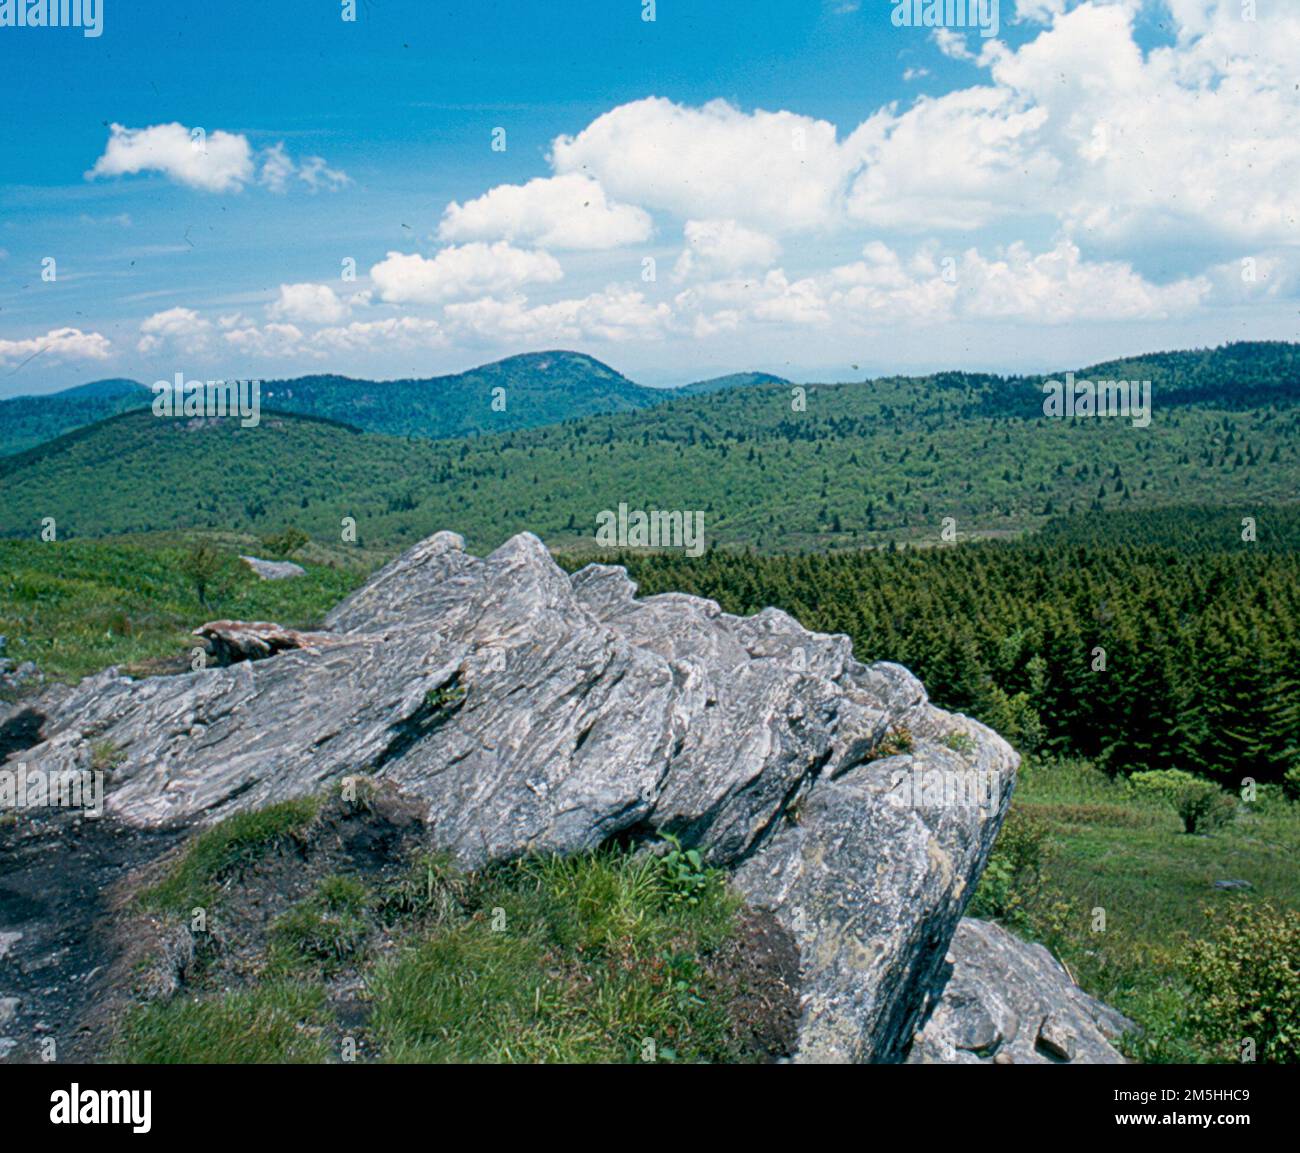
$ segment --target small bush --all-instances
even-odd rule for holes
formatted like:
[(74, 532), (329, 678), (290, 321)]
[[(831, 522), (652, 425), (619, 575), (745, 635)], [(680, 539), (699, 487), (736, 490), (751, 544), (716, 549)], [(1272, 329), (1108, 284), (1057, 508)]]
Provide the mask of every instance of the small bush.
[(1288, 799), (1294, 801), (1300, 801), (1300, 763), (1288, 769), (1283, 779), (1283, 790)]
[(969, 909), (970, 915), (1018, 923), (1024, 920), (1029, 905), (1041, 895), (1043, 871), (1049, 852), (1049, 825), (1040, 816), (1013, 805), (999, 833)]
[(1134, 772), (1129, 779), (1138, 795), (1158, 799), (1172, 806), (1181, 819), (1186, 833), (1209, 832), (1224, 826), (1233, 819), (1236, 809), (1236, 801), (1214, 784), (1177, 769)]
[(309, 535), (296, 527), (289, 527), (280, 532), (261, 537), (260, 543), (262, 551), (266, 553), (269, 559), (288, 559), (311, 540)]
[(1268, 903), (1206, 908), (1212, 935), (1189, 945), (1185, 965), (1193, 996), (1191, 1024), (1225, 1060), (1242, 1061), (1244, 1041), (1254, 1042), (1256, 1061), (1292, 1064), (1300, 1062), (1300, 912), (1279, 909)]
[(676, 836), (664, 835), (668, 848), (660, 859), (661, 875), (669, 900), (697, 906), (710, 881), (704, 868), (701, 854), (696, 849), (684, 849)]

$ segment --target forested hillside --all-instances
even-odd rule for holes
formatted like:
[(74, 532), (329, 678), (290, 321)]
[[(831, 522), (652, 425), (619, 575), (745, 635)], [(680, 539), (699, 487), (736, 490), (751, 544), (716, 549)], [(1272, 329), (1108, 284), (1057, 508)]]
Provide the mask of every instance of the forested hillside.
[(341, 517), (353, 516), (368, 544), (397, 546), (449, 526), (463, 533), (473, 548), (492, 548), (514, 532), (528, 529), (565, 548), (591, 542), (598, 513), (625, 502), (632, 508), (702, 510), (707, 542), (773, 551), (853, 547), (896, 540), (937, 541), (946, 518), (955, 537), (1017, 534), (1063, 514), (1193, 502), (1251, 504), (1292, 500), (1300, 489), (1300, 406), (1279, 404), (1239, 411), (1193, 406), (1156, 411), (1147, 429), (1120, 418), (1059, 420), (988, 416), (979, 394), (902, 381), (794, 388), (768, 384), (670, 400), (644, 411), (593, 417), (536, 429), (454, 441), (406, 440), (358, 432), (336, 424), (264, 412), (261, 426), (243, 430), (234, 421), (156, 419), (148, 411), (125, 415), (0, 462), (0, 535), (20, 536), (37, 531), (41, 517), (54, 516), (65, 536), (185, 528), (263, 532), (294, 525), (312, 534), (337, 540)]
[(104, 380), (44, 396), (22, 396), (0, 401), (0, 457), (18, 452), (54, 439), (61, 435), (129, 410), (145, 407), (151, 401), (151, 394), (133, 381)]
[(598, 413), (632, 411), (654, 405), (664, 398), (663, 391), (640, 386), (594, 358), (578, 353), (559, 351), (515, 356), (462, 373), (434, 378), (371, 382), (331, 376), (311, 376), (263, 383), (262, 400), (265, 407), (337, 420), (383, 434), (438, 439), (534, 427)]
[[(1020, 542), (982, 542), (957, 548), (776, 556), (716, 551), (700, 559), (630, 552), (603, 559), (626, 565), (644, 594), (677, 590), (711, 597), (732, 613), (749, 614), (771, 604), (787, 610), (809, 628), (849, 634), (860, 659), (898, 661), (917, 673), (936, 702), (972, 713), (1027, 751), (1085, 756), (1112, 770), (1175, 768), (1197, 771), (1235, 788), (1244, 777), (1277, 782), (1300, 761), (1300, 506), (1255, 509), (1262, 543), (1243, 543), (1235, 514), (1186, 508), (1145, 515), (1082, 517)], [(1142, 542), (1143, 528), (1187, 524), (1191, 546)], [(570, 557), (570, 568), (590, 559)]]

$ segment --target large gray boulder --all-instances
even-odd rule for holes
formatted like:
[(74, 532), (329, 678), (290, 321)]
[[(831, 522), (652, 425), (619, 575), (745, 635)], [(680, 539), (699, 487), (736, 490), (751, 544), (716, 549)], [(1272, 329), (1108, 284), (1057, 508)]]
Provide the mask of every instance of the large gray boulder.
[(387, 781), (425, 807), (430, 839), (469, 868), (532, 851), (565, 853), (595, 848), (611, 837), (673, 833), (728, 868), (753, 903), (771, 909), (799, 943), (804, 1008), (798, 1057), (812, 1062), (901, 1060), (1010, 799), (1018, 758), (1003, 740), (977, 722), (936, 709), (912, 674), (896, 665), (858, 663), (847, 638), (812, 633), (776, 609), (739, 619), (705, 599), (673, 594), (639, 600), (624, 570), (593, 565), (569, 577), (530, 533), (516, 536), (484, 560), (467, 554), (459, 537), (442, 532), (406, 552), (334, 611), (312, 645), (225, 667), (136, 681), (110, 671), (26, 705), (40, 720), (40, 742), (10, 757), (46, 770), (91, 768), (95, 747), (116, 750), (105, 803), (109, 818), (144, 828), (177, 821), (209, 822), (241, 809), (314, 792), (349, 775), (366, 774)]
[(950, 945), (948, 958), (930, 995), (927, 1015), (907, 1058), (910, 1063), (969, 1064), (979, 1063), (1040, 1064), (1082, 1063), (1119, 1064), (1126, 1060), (1111, 1042), (1135, 1027), (1126, 1017), (1083, 992), (1060, 963), (1042, 945), (1023, 942), (997, 924), (969, 918), (962, 920)]

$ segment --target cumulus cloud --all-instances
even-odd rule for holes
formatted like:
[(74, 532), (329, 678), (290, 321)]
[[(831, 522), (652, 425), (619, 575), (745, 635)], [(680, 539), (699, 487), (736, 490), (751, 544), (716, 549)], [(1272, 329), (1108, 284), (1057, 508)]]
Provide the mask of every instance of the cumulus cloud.
[(1020, 243), (986, 256), (973, 248), (959, 255), (941, 259), (933, 245), (922, 246), (908, 259), (879, 241), (866, 245), (859, 260), (813, 276), (791, 280), (781, 268), (754, 279), (733, 278), (696, 286), (678, 295), (675, 303), (682, 318), (693, 317), (696, 332), (734, 328), (747, 319), (795, 326), (935, 324), (957, 320), (1025, 322), (1041, 324), (1164, 319), (1185, 314), (1203, 303), (1212, 286), (1206, 277), (1185, 278), (1162, 286), (1146, 280), (1126, 262), (1087, 262), (1070, 240), (1036, 254)]
[(575, 135), (556, 138), (550, 156), (556, 173), (589, 175), (617, 200), (691, 220), (727, 220), (776, 235), (857, 225), (911, 231), (968, 231), (1029, 214), (1053, 221), (1077, 242), (1117, 248), (1132, 242), (1297, 243), (1300, 239), (1294, 191), (1300, 183), (1300, 91), (1294, 83), (1294, 46), (1300, 42), (1300, 10), (1274, 8), (1254, 22), (1242, 20), (1238, 0), (1167, 0), (1176, 42), (1143, 52), (1132, 31), (1139, 0), (1094, 0), (1073, 4), (1022, 0), (1018, 10), (1034, 34), (1016, 50), (997, 40), (983, 41), (978, 55), (952, 30), (935, 30), (939, 50), (986, 68), (989, 82), (880, 109), (844, 135), (831, 123), (784, 111), (747, 113), (721, 100), (693, 108), (655, 97), (614, 107)]
[(1185, 278), (1160, 286), (1143, 279), (1126, 261), (1085, 262), (1078, 247), (1065, 239), (1050, 250), (1034, 256), (1023, 244), (1011, 244), (1002, 256), (988, 260), (972, 249), (963, 256), (958, 272), (959, 306), (962, 315), (978, 319), (1011, 319), (1056, 324), (1088, 320), (1162, 319), (1187, 313), (1201, 303), (1211, 287), (1204, 277)]
[(658, 97), (617, 106), (575, 136), (561, 136), (553, 142), (552, 161), (557, 173), (587, 172), (612, 195), (627, 202), (696, 219), (733, 219), (778, 232), (818, 229), (835, 220), (853, 159), (837, 141), (834, 124), (786, 111), (745, 113), (721, 100), (694, 109)]
[(652, 303), (641, 292), (625, 288), (611, 287), (583, 298), (531, 306), (521, 295), (502, 300), (491, 298), (448, 305), (444, 311), (448, 326), (456, 335), (495, 341), (565, 341), (592, 339), (612, 342), (653, 339), (663, 336), (672, 319), (672, 309), (666, 302)]
[(194, 310), (181, 306), (152, 314), (140, 324), (141, 336), (137, 343), (138, 352), (149, 354), (167, 350), (183, 354), (196, 355), (206, 353), (210, 347), (211, 323)]
[(733, 220), (691, 221), (686, 222), (684, 230), (686, 246), (675, 266), (675, 274), (680, 280), (695, 276), (714, 277), (730, 275), (748, 269), (770, 267), (780, 255), (781, 245), (772, 237), (744, 226)]
[(89, 178), (156, 171), (183, 185), (211, 192), (237, 191), (253, 177), (252, 150), (245, 136), (219, 131), (197, 135), (184, 125), (173, 122), (133, 130), (116, 123), (111, 125), (109, 139), (105, 151), (88, 174)]
[(15, 340), (0, 339), (0, 363), (7, 364), (24, 362), (37, 356), (53, 358), (61, 361), (72, 360), (105, 360), (111, 355), (111, 342), (98, 332), (86, 332), (74, 327), (64, 327), (50, 330), (45, 335)]
[(180, 185), (216, 193), (237, 192), (254, 180), (274, 192), (285, 192), (294, 177), (314, 192), (322, 188), (338, 188), (350, 182), (345, 172), (328, 167), (323, 159), (314, 155), (297, 164), (280, 142), (256, 154), (244, 135), (217, 130), (211, 132), (174, 122), (136, 129), (113, 123), (104, 153), (86, 174), (88, 179), (158, 171)]
[(229, 329), (222, 334), (223, 341), (233, 350), (248, 357), (285, 358), (309, 356), (317, 359), (323, 356), (321, 349), (306, 338), (298, 325), (283, 323), (269, 323), (261, 326), (249, 324)]
[(280, 285), (277, 299), (268, 307), (268, 315), (275, 319), (293, 322), (332, 324), (344, 319), (348, 313), (348, 304), (337, 295), (329, 285), (308, 282)]
[(1213, 287), (1213, 297), (1228, 304), (1257, 302), (1285, 297), (1295, 291), (1300, 281), (1300, 271), (1294, 254), (1274, 251), (1254, 254), (1218, 264), (1209, 270), (1208, 275)]
[(349, 352), (379, 348), (390, 349), (440, 348), (449, 343), (441, 326), (435, 319), (406, 316), (397, 318), (387, 318), (322, 329), (314, 335), (313, 342), (336, 352)]
[(371, 268), (370, 276), (382, 301), (399, 304), (434, 304), (460, 296), (475, 296), (509, 292), (529, 283), (550, 283), (560, 280), (564, 273), (554, 257), (543, 251), (519, 249), (504, 241), (490, 245), (478, 242), (444, 248), (432, 258), (390, 251), (384, 260)]
[(577, 172), (559, 176), (535, 179), (523, 185), (502, 185), (465, 204), (454, 202), (447, 206), (438, 232), (441, 241), (503, 240), (531, 244), (550, 249), (609, 249), (645, 241), (651, 236), (652, 222), (648, 213), (638, 207), (610, 202), (599, 182)]
[(1242, 21), (1236, 0), (1168, 0), (1178, 31), (1178, 43), (1143, 54), (1132, 36), (1132, 5), (1087, 3), (1056, 17), (1051, 27), (1014, 53), (1002, 51), (991, 64), (992, 79), (1018, 106), (1039, 110), (1045, 117), (1033, 130), (1035, 154), (1054, 157), (1058, 173), (1050, 190), (1034, 198), (1039, 209), (1053, 212), (1070, 234), (1113, 245), (1152, 240), (1295, 243), (1299, 237), (1294, 190), (1300, 182), (1300, 137), (1293, 130), (1300, 111), (1300, 92), (1293, 83), (1294, 45), (1300, 42), (1300, 12), (1274, 12), (1265, 24)]

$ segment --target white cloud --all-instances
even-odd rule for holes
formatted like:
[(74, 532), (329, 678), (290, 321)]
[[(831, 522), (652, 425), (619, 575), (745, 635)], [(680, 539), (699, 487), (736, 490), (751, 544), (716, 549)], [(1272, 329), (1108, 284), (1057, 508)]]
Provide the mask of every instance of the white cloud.
[(880, 241), (866, 245), (861, 260), (793, 281), (782, 269), (771, 270), (761, 278), (721, 280), (693, 287), (677, 296), (675, 304), (682, 319), (693, 317), (696, 332), (733, 329), (745, 320), (772, 322), (800, 327), (908, 325), (932, 325), (956, 320), (1017, 322), (1052, 325), (1088, 321), (1156, 320), (1183, 315), (1201, 305), (1211, 288), (1202, 276), (1159, 286), (1142, 278), (1127, 262), (1087, 262), (1074, 244), (1066, 240), (1037, 255), (1017, 243), (989, 257), (972, 248), (945, 263), (932, 243), (922, 247), (907, 260)]
[(199, 355), (207, 352), (210, 346), (211, 323), (194, 310), (182, 307), (174, 308), (152, 314), (140, 324), (141, 337), (137, 343), (138, 352), (152, 355), (165, 349), (181, 354)]
[(280, 142), (263, 150), (261, 154), (261, 167), (258, 178), (259, 183), (274, 193), (283, 193), (287, 191), (291, 180), (296, 178), (314, 194), (322, 189), (337, 190), (352, 182), (345, 172), (330, 168), (320, 156), (308, 156), (298, 163), (285, 151), (284, 143)]
[(502, 185), (465, 204), (453, 202), (447, 206), (438, 233), (443, 241), (503, 240), (531, 244), (550, 249), (609, 249), (643, 242), (651, 236), (652, 220), (640, 207), (610, 202), (599, 182), (576, 172), (550, 178), (537, 178), (523, 185)]
[(274, 193), (282, 193), (287, 190), (289, 182), (295, 171), (295, 165), (282, 143), (278, 143), (262, 151), (262, 166), (258, 177), (259, 183)]
[(303, 323), (317, 323), (332, 324), (344, 319), (348, 313), (348, 304), (338, 296), (328, 284), (309, 283), (280, 284), (277, 299), (268, 308), (268, 315), (275, 319)]
[(530, 283), (549, 283), (561, 280), (563, 273), (558, 261), (547, 252), (519, 249), (503, 241), (491, 245), (476, 243), (443, 248), (432, 259), (416, 254), (404, 254), (390, 251), (384, 260), (371, 268), (370, 276), (382, 300), (389, 303), (414, 303), (431, 304), (458, 297), (508, 292)]
[(721, 100), (693, 108), (655, 97), (617, 106), (574, 135), (555, 139), (551, 160), (556, 173), (589, 175), (619, 201), (693, 220), (723, 219), (778, 235), (857, 224), (905, 231), (968, 230), (1027, 215), (1054, 222), (1078, 243), (1115, 250), (1132, 243), (1293, 244), (1300, 242), (1294, 190), (1300, 183), (1300, 90), (1294, 83), (1294, 57), (1300, 38), (1300, 8), (1261, 10), (1258, 21), (1242, 20), (1238, 0), (1167, 0), (1176, 42), (1144, 53), (1133, 36), (1138, 0), (1070, 4), (1021, 1), (1019, 15), (1040, 23), (1017, 50), (998, 40), (981, 41), (977, 57), (970, 42), (947, 28), (935, 30), (939, 50), (987, 69), (990, 81), (904, 106), (886, 105), (841, 139), (835, 125), (786, 111), (746, 113)]
[(940, 27), (934, 29), (931, 35), (936, 45), (942, 54), (952, 59), (963, 61), (975, 61), (978, 57), (967, 48), (965, 35), (953, 29)]
[(448, 342), (440, 324), (433, 319), (406, 316), (362, 322), (354, 322), (346, 326), (324, 328), (313, 335), (312, 342), (338, 352), (347, 352), (397, 348), (406, 349), (444, 347)]
[(246, 356), (271, 358), (309, 356), (317, 359), (323, 356), (322, 350), (313, 342), (308, 340), (297, 325), (283, 323), (269, 323), (261, 326), (249, 325), (230, 329), (223, 333), (222, 340), (236, 351)]
[(130, 129), (115, 123), (111, 125), (109, 140), (104, 153), (86, 176), (90, 178), (156, 171), (185, 186), (212, 192), (238, 191), (253, 175), (252, 149), (244, 136), (218, 130), (201, 136), (193, 136), (190, 128), (175, 122), (140, 129)]
[(997, 259), (984, 259), (974, 249), (964, 254), (958, 271), (959, 310), (964, 316), (980, 319), (1011, 319), (1049, 324), (1058, 324), (1089, 320), (1163, 319), (1187, 313), (1200, 304), (1211, 286), (1201, 277), (1180, 280), (1162, 286), (1146, 281), (1125, 261), (1085, 262), (1075, 244), (1063, 240), (1050, 250), (1035, 256), (1022, 244), (1013, 244)]
[(863, 156), (867, 165), (854, 182), (847, 199), (847, 212), (851, 218), (871, 226), (909, 231), (968, 230), (1024, 209), (1027, 202), (1036, 208), (1047, 196), (1060, 166), (1056, 159), (1033, 148), (1034, 135), (1047, 117), (1039, 108), (1017, 108), (1009, 94), (987, 86), (960, 90), (939, 98), (921, 97), (907, 113), (897, 117), (889, 110), (875, 115), (856, 130), (850, 141)]
[(338, 188), (350, 182), (345, 172), (329, 168), (321, 157), (310, 156), (297, 165), (281, 142), (264, 149), (256, 156), (246, 136), (220, 130), (208, 131), (174, 122), (135, 130), (113, 123), (104, 153), (86, 175), (88, 179), (158, 171), (179, 184), (214, 193), (237, 192), (254, 180), (274, 193), (284, 192), (294, 176), (313, 192), (321, 188)]
[(1213, 294), (1216, 299), (1230, 304), (1243, 303), (1282, 298), (1293, 292), (1300, 283), (1300, 270), (1294, 253), (1274, 252), (1254, 254), (1219, 264), (1210, 269), (1208, 274), (1213, 285)]
[(684, 230), (686, 245), (675, 267), (675, 275), (682, 280), (692, 276), (713, 277), (727, 276), (747, 269), (762, 269), (770, 267), (780, 255), (781, 246), (774, 238), (730, 220), (692, 221), (686, 223)]
[(584, 172), (596, 178), (611, 195), (628, 202), (696, 219), (732, 219), (775, 232), (820, 229), (836, 221), (852, 159), (838, 143), (834, 124), (785, 111), (744, 113), (722, 100), (695, 109), (660, 98), (650, 98), (619, 106), (598, 118), (574, 137), (562, 136), (553, 142), (552, 161), (557, 173)]
[(111, 342), (100, 333), (83, 331), (72, 326), (50, 330), (42, 336), (14, 340), (0, 339), (0, 363), (21, 363), (38, 356), (63, 360), (105, 360), (111, 355)]
[(1300, 184), (1300, 136), (1293, 130), (1300, 113), (1300, 94), (1293, 81), (1295, 45), (1300, 44), (1300, 11), (1277, 12), (1255, 23), (1241, 20), (1237, 0), (1168, 0), (1178, 31), (1178, 43), (1143, 55), (1133, 38), (1131, 5), (1084, 4), (1056, 17), (1052, 26), (1014, 53), (1000, 52), (990, 65), (993, 80), (1020, 105), (1046, 114), (1034, 133), (1037, 153), (1055, 157), (1059, 172), (1052, 188), (1034, 198), (1037, 208), (1053, 212), (1071, 234), (1116, 246), (1135, 241), (1295, 243), (1299, 238), (1294, 189)]
[(672, 310), (667, 303), (652, 304), (639, 291), (623, 288), (611, 287), (583, 298), (532, 306), (521, 295), (502, 300), (490, 298), (448, 305), (444, 311), (449, 328), (458, 335), (493, 341), (565, 341), (592, 339), (612, 342), (653, 339), (663, 336), (672, 319)]
[(323, 158), (314, 155), (306, 157), (300, 162), (297, 172), (298, 178), (313, 193), (322, 189), (337, 190), (351, 183), (351, 179), (344, 171), (329, 167)]

